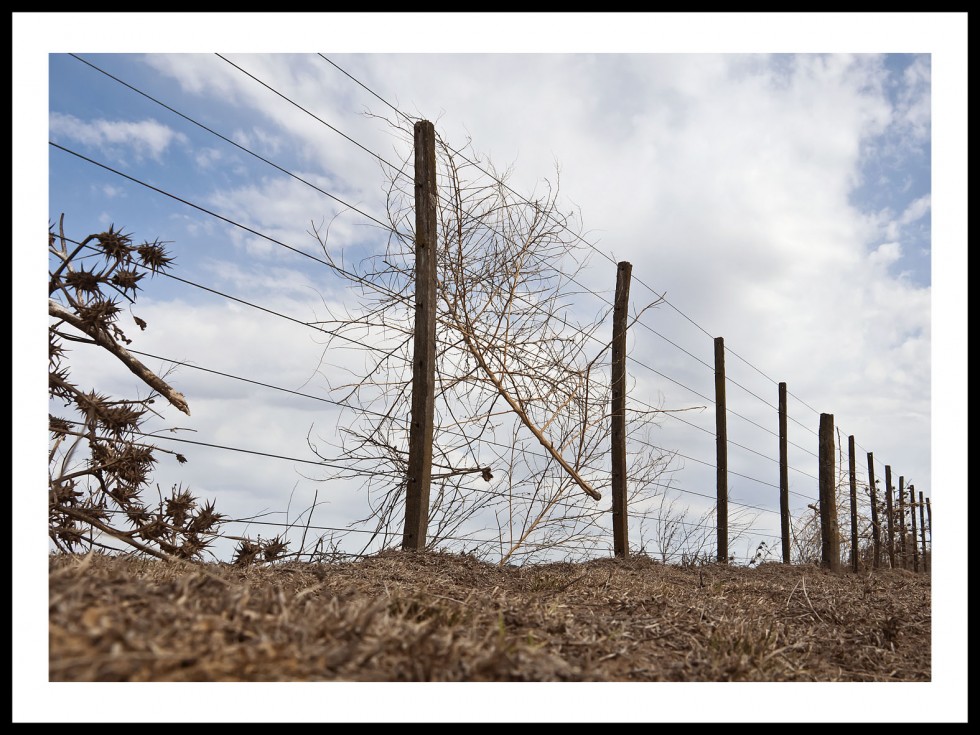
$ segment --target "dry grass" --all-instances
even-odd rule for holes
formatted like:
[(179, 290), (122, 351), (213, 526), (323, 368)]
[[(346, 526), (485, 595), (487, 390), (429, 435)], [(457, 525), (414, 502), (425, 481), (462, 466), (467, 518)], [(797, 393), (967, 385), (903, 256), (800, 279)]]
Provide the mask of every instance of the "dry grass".
[(338, 681), (361, 682), (426, 681), (675, 681), (922, 682), (931, 680), (931, 576), (899, 570), (834, 574), (817, 568), (765, 564), (755, 569), (714, 565), (686, 568), (663, 565), (644, 557), (503, 569), (466, 556), (397, 551), (347, 563), (274, 565), (248, 568), (117, 557), (56, 555), (49, 560), (50, 681)]

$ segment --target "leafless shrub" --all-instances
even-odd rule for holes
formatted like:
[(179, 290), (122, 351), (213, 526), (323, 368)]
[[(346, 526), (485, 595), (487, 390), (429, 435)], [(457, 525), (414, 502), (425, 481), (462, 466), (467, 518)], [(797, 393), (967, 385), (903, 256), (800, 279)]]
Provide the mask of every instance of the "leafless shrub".
[[(583, 315), (581, 279), (590, 254), (580, 235), (578, 215), (560, 209), (557, 177), (529, 202), (516, 196), (506, 184), (508, 172), (499, 172), (467, 148), (464, 155), (436, 136), (439, 177), (437, 283), (436, 406), (428, 546), (500, 556), (500, 563), (549, 557), (597, 544), (609, 507), (597, 503), (611, 483), (608, 468), (610, 383), (606, 321), (610, 308)], [(339, 443), (310, 436), (311, 450), (327, 460), (321, 442), (335, 449), (331, 462), (343, 462), (347, 469), (335, 477), (359, 477), (365, 484), (374, 536), (366, 543), (388, 547), (400, 540), (405, 496), (412, 372), (411, 363), (414, 305), (414, 185), (409, 177), (391, 175), (388, 188), (388, 217), (392, 231), (385, 252), (355, 264), (347, 263), (328, 242), (329, 227), (311, 229), (335, 272), (350, 284), (360, 299), (359, 309), (329, 308), (322, 323), (332, 334), (329, 346), (364, 344), (365, 366), (346, 381), (331, 380), (331, 388), (350, 412)], [(668, 471), (670, 455), (638, 450), (631, 455), (630, 482), (634, 504), (659, 492), (658, 476)], [(659, 409), (631, 412), (631, 432), (643, 432), (661, 417)], [(392, 123), (410, 142), (413, 129)], [(328, 372), (334, 377), (342, 367), (334, 365)], [(634, 312), (634, 319), (656, 303)]]

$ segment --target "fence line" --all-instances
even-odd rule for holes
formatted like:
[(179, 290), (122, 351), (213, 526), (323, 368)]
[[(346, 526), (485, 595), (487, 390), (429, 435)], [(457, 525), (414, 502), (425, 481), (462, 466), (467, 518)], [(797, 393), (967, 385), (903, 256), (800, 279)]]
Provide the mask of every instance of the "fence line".
[[(178, 111), (132, 85), (107, 72), (89, 61), (75, 54), (67, 54), (122, 85), (139, 94), (230, 144), (272, 166), (283, 173), (294, 178), (341, 203), (347, 208), (355, 211), (394, 233), (409, 237), (403, 233), (399, 233), (386, 224), (359, 210), (350, 204), (321, 189), (272, 162)], [(389, 167), (398, 176), (404, 175), (402, 169), (387, 161), (376, 153), (312, 113), (288, 97), (216, 52), (215, 56), (221, 59), (289, 103), (309, 115), (328, 128)], [(419, 119), (406, 114), (369, 87), (322, 54), (318, 54), (321, 58), (393, 110), (402, 118), (409, 121), (415, 121)], [(449, 147), (453, 153), (460, 156), (469, 163), (475, 166), (496, 183), (504, 187), (527, 204), (534, 204), (512, 189), (503, 181), (490, 172), (484, 169), (477, 163), (467, 158), (459, 151)], [(644, 287), (701, 330), (705, 335), (709, 334), (706, 330), (672, 304), (665, 299), (663, 295), (641, 282)], [(730, 349), (725, 348), (740, 360), (774, 384), (777, 382), (756, 366)], [(653, 332), (669, 343), (681, 350), (705, 366), (711, 368), (708, 364), (698, 359), (682, 348), (648, 327), (639, 319), (637, 323)], [(591, 249), (607, 258), (610, 256), (601, 253), (595, 245), (580, 236), (575, 236)], [(789, 420), (793, 421), (806, 430), (817, 436), (817, 432), (789, 416)], [(797, 396), (790, 394), (815, 414), (819, 412)], [(732, 381), (762, 402), (774, 407), (756, 394)], [(556, 222), (564, 229), (573, 234), (564, 223)], [(599, 296), (594, 292), (590, 292), (594, 295)], [(93, 161), (97, 165), (103, 165)], [(171, 196), (165, 192), (161, 193)]]
[[(743, 446), (728, 441), (726, 416), (730, 411), (726, 408), (725, 395), (725, 382), (729, 379), (725, 376), (724, 365), (724, 354), (725, 348), (723, 338), (719, 337), (715, 339), (716, 433), (715, 431), (717, 459), (716, 463), (717, 481), (717, 542), (718, 561), (725, 561), (729, 559), (727, 530), (728, 501), (728, 464), (727, 447), (729, 443), (739, 447)], [(757, 424), (755, 425), (779, 436), (780, 457), (777, 461), (780, 466), (780, 474), (779, 485), (772, 486), (778, 488), (780, 493), (781, 539), (783, 543), (783, 561), (789, 563), (789, 529), (787, 523), (789, 514), (788, 507), (788, 499), (789, 491), (787, 475), (786, 445), (787, 441), (786, 430), (785, 383), (779, 383), (780, 389), (780, 400), (778, 409), (780, 426), (778, 434)], [(832, 439), (829, 449), (825, 451), (825, 439), (823, 435), (824, 417), (829, 415), (832, 426), (833, 415), (821, 414), (821, 430), (820, 455), (813, 455), (820, 458), (820, 499), (822, 533), (826, 530), (828, 534), (822, 541), (825, 551), (824, 562), (834, 567), (833, 559), (834, 551), (832, 547), (834, 543), (829, 532), (831, 525), (837, 526), (836, 512), (831, 522), (829, 514), (827, 520), (827, 526), (824, 530), (824, 515), (833, 512), (824, 507), (826, 502), (830, 508), (829, 485), (825, 493), (825, 486), (827, 479), (835, 474), (832, 470)], [(909, 509), (911, 514), (912, 554), (915, 571), (919, 571), (918, 559), (919, 553), (918, 541), (916, 537), (917, 525), (915, 515), (915, 506), (919, 507), (920, 521), (918, 525), (921, 530), (923, 569), (926, 565), (926, 525), (923, 513), (927, 510), (929, 514), (930, 536), (931, 534), (931, 509), (928, 499), (924, 499), (922, 492), (917, 503), (914, 494), (914, 486), (910, 484), (909, 489), (910, 494)], [(851, 549), (853, 569), (857, 571), (859, 554), (858, 545), (858, 522), (856, 484), (856, 471), (854, 465), (854, 438), (852, 435), (849, 439), (851, 509)], [(613, 509), (614, 541), (613, 547), (617, 556), (622, 556), (627, 553), (628, 545), (625, 520), (626, 516), (626, 497), (625, 486), (621, 490), (617, 489), (614, 498), (618, 497), (620, 502), (616, 507), (620, 507), (619, 516), (623, 521), (617, 524), (617, 511)], [(261, 232), (247, 228), (217, 214), (174, 196), (162, 190), (139, 181), (127, 175), (67, 149), (54, 143), (50, 144), (55, 147), (79, 157), (95, 165), (104, 168), (166, 196), (173, 198), (230, 224), (240, 227), (259, 236), (264, 237)], [(420, 493), (418, 499), (410, 501), (419, 508), (411, 513), (419, 516), (418, 530), (414, 532), (416, 536), (416, 540), (409, 544), (410, 532), (409, 512), (406, 507), (405, 539), (402, 545), (406, 548), (424, 548), (425, 542), (425, 521), (428, 517), (423, 509), (427, 506), (427, 492), (424, 498)], [(874, 473), (871, 452), (868, 456), (869, 468), (868, 473), (872, 520), (871, 524), (873, 551), (876, 566), (879, 555), (877, 508)], [(900, 529), (900, 558), (902, 567), (907, 565), (907, 559), (904, 499), (904, 475), (899, 479), (899, 506), (898, 510)], [(417, 449), (414, 462), (409, 463), (417, 469), (409, 472), (409, 486), (412, 487), (412, 478), (427, 470), (423, 468), (431, 468), (431, 433), (430, 440), (420, 442), (416, 441), (410, 442), (410, 455), (413, 447), (427, 447), (429, 450), (427, 462), (424, 452), (419, 460)], [(886, 495), (887, 515), (889, 530), (889, 555), (891, 564), (895, 566), (894, 553), (891, 547), (892, 539), (892, 524), (890, 466), (886, 466), (886, 483), (887, 491)], [(431, 258), (432, 275), (416, 278), (416, 303), (422, 302), (434, 304), (435, 299), (434, 292), (427, 296), (419, 291), (419, 285), (425, 282), (435, 283), (434, 269), (435, 265), (435, 258)], [(615, 405), (611, 412), (613, 417), (622, 417), (623, 421), (622, 430), (614, 433), (622, 435), (621, 442), (618, 438), (614, 440), (617, 446), (622, 446), (622, 456), (625, 464), (625, 440), (626, 436), (625, 425), (626, 408), (624, 391), (623, 397), (623, 405), (617, 409)], [(625, 370), (626, 357), (624, 346), (618, 350), (614, 343), (613, 350), (613, 357), (615, 376), (621, 375), (624, 383), (626, 375)], [(435, 340), (434, 331), (424, 332), (417, 321), (415, 332), (416, 338), (416, 354), (420, 353), (420, 345), (430, 345), (434, 351)], [(428, 201), (433, 203), (430, 230), (431, 234), (431, 242), (435, 241), (435, 213), (434, 205), (437, 195), (434, 189), (435, 185), (434, 152), (433, 148), (432, 159), (432, 185), (433, 189), (428, 195)], [(621, 335), (625, 346), (625, 328), (617, 328), (617, 324), (622, 324), (625, 307), (618, 314), (614, 311), (614, 335)], [(617, 470), (617, 465), (613, 464), (614, 486), (618, 488), (623, 484), (617, 479), (625, 477), (625, 469)], [(732, 380), (732, 382), (771, 408), (769, 403), (751, 391)], [(829, 455), (831, 459), (831, 472), (825, 474), (825, 462)], [(294, 176), (264, 158), (262, 160), (289, 175)], [(620, 304), (620, 287), (617, 280), (617, 291), (616, 305)], [(419, 225), (420, 220), (417, 219), (416, 232), (425, 232), (424, 228)], [(431, 130), (431, 124), (426, 121), (421, 121), (415, 125), (417, 132), (420, 124), (425, 123)], [(746, 447), (742, 448), (766, 458), (766, 455)], [(433, 308), (431, 320), (434, 330), (435, 312)], [(416, 253), (418, 255), (426, 248), (417, 246)], [(412, 426), (415, 427), (415, 410), (413, 405), (413, 417)], [(419, 218), (422, 207), (417, 207), (416, 214)], [(284, 243), (277, 243), (289, 249), (295, 250)], [(332, 196), (327, 192), (317, 189), (327, 196)], [(434, 352), (429, 362), (434, 364)], [(755, 369), (757, 368), (743, 359), (739, 358)], [(229, 140), (206, 128), (209, 132)], [(297, 250), (299, 254), (311, 257), (307, 254)], [(419, 158), (417, 153), (416, 162), (418, 168)], [(312, 462), (323, 466), (324, 462)], [(836, 493), (837, 486), (835, 482), (833, 488)], [(218, 374), (227, 377), (235, 377), (224, 374)], [(252, 453), (262, 455), (261, 451)], [(418, 365), (418, 361), (414, 361), (413, 365)], [(751, 478), (747, 478), (757, 482), (762, 482)], [(189, 442), (191, 443), (204, 444), (201, 442)], [(234, 449), (229, 447), (220, 447), (226, 449)], [(637, 323), (646, 326), (639, 320)], [(189, 118), (185, 118), (192, 122), (196, 122)], [(388, 226), (375, 220), (387, 228)], [(413, 390), (413, 398), (417, 391)], [(839, 549), (837, 561), (839, 565)], [(409, 493), (410, 498), (415, 494)], [(363, 215), (372, 219), (369, 215)], [(316, 396), (306, 396), (312, 398)], [(628, 294), (628, 285), (626, 290)], [(431, 421), (429, 425), (431, 430)]]

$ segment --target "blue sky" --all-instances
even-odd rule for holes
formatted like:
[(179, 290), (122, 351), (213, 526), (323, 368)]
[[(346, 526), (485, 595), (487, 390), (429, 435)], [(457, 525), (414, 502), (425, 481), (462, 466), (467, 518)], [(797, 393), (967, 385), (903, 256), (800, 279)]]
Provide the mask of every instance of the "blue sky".
[[(775, 456), (775, 381), (787, 381), (790, 397), (791, 478), (794, 511), (815, 496), (817, 414), (832, 413), (842, 434), (856, 436), (860, 477), (870, 450), (882, 480), (886, 463), (943, 508), (965, 501), (942, 476), (935, 430), (955, 417), (965, 308), (965, 179), (965, 99), (955, 97), (965, 83), (965, 15), (849, 17), (845, 30), (833, 15), (765, 18), (787, 43), (731, 42), (726, 26), (746, 24), (748, 17), (675, 17), (676, 35), (658, 14), (639, 14), (624, 43), (531, 45), (536, 16), (503, 54), (489, 42), (424, 51), (362, 34), (384, 16), (312, 16), (322, 32), (292, 43), (297, 16), (265, 16), (271, 35), (261, 41), (246, 32), (218, 56), (202, 30), (220, 18), (203, 17), (188, 50), (154, 41), (140, 53), (97, 43), (93, 52), (78, 51), (68, 27), (91, 19), (53, 14), (61, 41), (29, 57), (34, 81), (49, 86), (46, 96), (32, 95), (35, 129), (26, 129), (46, 174), (30, 192), (29, 211), (50, 222), (64, 211), (67, 234), (79, 240), (114, 223), (140, 239), (169, 241), (177, 276), (303, 321), (322, 318), (324, 302), (348, 303), (351, 294), (311, 261), (254, 233), (315, 255), (309, 224), (328, 221), (349, 204), (331, 228), (331, 245), (349, 257), (374, 251), (384, 235), (363, 213), (384, 220), (384, 160), (398, 162), (407, 150), (375, 116), (392, 111), (339, 68), (405, 112), (426, 117), (457, 147), (467, 140), (499, 168), (512, 167), (511, 187), (529, 195), (560, 165), (562, 201), (579, 208), (593, 256), (584, 278), (597, 293), (611, 295), (617, 260), (634, 263), (633, 309), (665, 292), (670, 305), (650, 311), (631, 336), (631, 357), (657, 372), (634, 371), (631, 397), (671, 409), (702, 406), (713, 391), (711, 336), (722, 336), (728, 349), (729, 426), (730, 501), (778, 509), (777, 489), (749, 478), (778, 482), (775, 465), (756, 454)], [(149, 283), (132, 311), (150, 324), (131, 346), (147, 353), (327, 398), (330, 373), (320, 367), (324, 341), (307, 328), (168, 278)], [(336, 414), (323, 404), (184, 367), (170, 377), (191, 403), (191, 417), (165, 412), (158, 428), (179, 425), (193, 440), (309, 460), (306, 435), (336, 432)], [(160, 487), (183, 482), (236, 518), (267, 512), (293, 520), (318, 497), (314, 522), (339, 527), (364, 514), (363, 496), (344, 487), (324, 488), (309, 465), (202, 447), (179, 447), (190, 463), (160, 462)], [(697, 512), (714, 489), (713, 406), (677, 422), (665, 419), (657, 440), (688, 458), (674, 475), (681, 501)], [(111, 393), (136, 389), (126, 372), (79, 353), (73, 369)], [(732, 553), (749, 556), (761, 538), (778, 549), (778, 515), (763, 512)], [(583, 39), (585, 17), (550, 18), (570, 38)], [(114, 16), (122, 31), (144, 30), (147, 16)], [(292, 178), (242, 149), (247, 149), (333, 196)], [(173, 16), (158, 16), (162, 28), (185, 30)], [(605, 31), (620, 33), (612, 17), (597, 16)], [(20, 22), (43, 28), (42, 17), (21, 14)], [(105, 167), (181, 198), (167, 197)], [(694, 27), (706, 32), (697, 42), (684, 37)], [(603, 306), (584, 298), (583, 314)]]
[[(340, 55), (329, 59), (389, 99), (400, 99), (413, 77), (441, 81), (400, 105), (417, 108), (460, 142), (467, 133), (514, 167), (517, 191), (529, 191), (560, 162), (564, 195), (579, 206), (594, 249), (587, 279), (607, 299), (612, 281), (601, 252), (636, 263), (634, 309), (664, 290), (677, 311), (659, 308), (634, 332), (633, 357), (668, 378), (635, 370), (637, 400), (676, 409), (703, 406), (712, 393), (713, 334), (746, 362), (727, 361), (727, 374), (750, 394), (729, 397), (730, 408), (750, 422), (730, 428), (733, 441), (773, 457), (773, 443), (753, 422), (771, 427), (772, 379), (785, 381), (797, 401), (790, 412), (804, 433), (790, 437), (805, 448), (821, 412), (834, 413), (845, 436), (855, 433), (863, 470), (867, 450), (928, 493), (930, 380), (930, 57), (756, 56), (527, 55), (386, 57)], [(290, 316), (309, 320), (321, 299), (344, 301), (343, 288), (323, 268), (279, 244), (317, 255), (309, 224), (328, 221), (348, 203), (376, 219), (385, 219), (382, 164), (320, 121), (324, 120), (388, 162), (402, 159), (382, 124), (360, 113), (379, 103), (319, 55), (93, 55), (51, 56), (51, 141), (91, 160), (57, 149), (51, 150), (51, 206), (67, 213), (70, 232), (97, 232), (115, 223), (142, 237), (171, 241), (181, 278)], [(330, 398), (317, 374), (317, 334), (182, 283), (161, 277), (133, 311), (159, 315), (140, 339), (148, 353)], [(188, 423), (201, 441), (309, 459), (303, 439), (310, 426), (330, 428), (330, 410), (241, 387), (257, 426), (227, 419), (230, 404), (219, 401), (237, 388), (185, 369), (173, 375), (196, 407)], [(266, 478), (253, 459), (194, 451), (192, 464), (228, 463), (218, 472), (176, 467), (185, 483), (233, 507), (235, 518), (282, 509), (294, 483), (282, 481), (284, 466), (264, 459)], [(689, 459), (677, 487), (711, 494), (712, 470), (691, 476), (698, 466), (714, 461), (711, 406), (684, 421), (664, 422), (661, 442)], [(527, 95), (516, 107), (536, 106), (504, 136), (491, 105), (470, 98), (467, 79), (514, 79), (518, 67), (548, 84), (513, 85), (507, 96)], [(344, 212), (332, 227), (330, 245), (350, 259), (382, 247), (386, 233), (360, 213)], [(813, 500), (814, 448), (792, 459), (796, 510)], [(775, 467), (731, 447), (731, 471), (772, 482)], [(733, 500), (775, 508), (769, 486), (733, 478)], [(324, 524), (337, 527), (360, 515), (355, 497), (341, 510), (334, 490)], [(296, 510), (308, 507), (315, 485), (299, 482)], [(271, 329), (283, 339), (279, 350), (261, 348)], [(763, 537), (749, 537), (735, 554), (749, 556)], [(616, 103), (646, 86), (645, 102)], [(597, 297), (582, 310), (604, 308)], [(574, 84), (591, 92), (575, 98)], [(454, 96), (453, 113), (440, 110)], [(397, 68), (407, 79), (389, 80)]]

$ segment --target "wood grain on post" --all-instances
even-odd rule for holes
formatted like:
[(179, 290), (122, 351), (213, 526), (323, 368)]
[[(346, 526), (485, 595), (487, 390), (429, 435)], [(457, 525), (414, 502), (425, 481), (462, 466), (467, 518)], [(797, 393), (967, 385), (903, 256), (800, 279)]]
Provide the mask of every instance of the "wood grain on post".
[(923, 493), (920, 491), (919, 496), (920, 528), (922, 551), (923, 571), (925, 572), (929, 571), (927, 561), (926, 533), (925, 526), (924, 506)]
[(624, 557), (628, 556), (627, 473), (626, 434), (626, 363), (627, 341), (628, 302), (632, 265), (626, 261), (618, 263), (613, 318), (612, 363), (611, 447), (612, 461), (611, 479), (612, 513), (615, 557)]
[(832, 414), (820, 414), (819, 443), (819, 502), (821, 526), (821, 557), (823, 565), (833, 571), (839, 571), (840, 563), (839, 531), (837, 518), (834, 431), (834, 418)]
[(894, 531), (893, 489), (891, 475), (891, 466), (887, 464), (885, 468), (886, 488), (886, 504), (887, 526), (887, 546), (890, 568), (896, 568)]
[(868, 451), (867, 455), (869, 479), (869, 488), (871, 507), (872, 535), (873, 557), (873, 568), (879, 568), (881, 559), (881, 540), (877, 501), (876, 482), (874, 468), (873, 453)]
[(423, 550), (426, 544), (431, 476), (435, 380), (437, 253), (437, 205), (435, 139), (434, 125), (423, 119), (414, 125), (415, 199), (416, 216), (415, 237), (415, 319), (413, 349), (413, 375), (403, 548), (409, 550)]
[(929, 529), (929, 542), (931, 547), (932, 534), (931, 527), (931, 502), (929, 498), (926, 498), (926, 510), (927, 518)]
[(780, 491), (780, 515), (782, 550), (783, 563), (790, 564), (790, 520), (789, 497), (788, 462), (787, 402), (787, 386), (786, 382), (779, 382), (778, 387), (779, 401), (778, 406), (779, 420), (779, 469)]
[(858, 525), (856, 469), (855, 444), (855, 439), (852, 435), (848, 437), (849, 460), (850, 506), (851, 544), (851, 567), (853, 572), (859, 572), (859, 548)]
[(916, 503), (914, 485), (909, 484), (909, 507), (911, 526), (911, 543), (913, 559), (913, 571), (919, 572), (919, 559), (916, 514)]
[(727, 459), (727, 422), (725, 388), (724, 343), (722, 337), (714, 338), (715, 380), (716, 429), (716, 452), (717, 520), (717, 558), (719, 562), (727, 563), (729, 559), (728, 548), (728, 504)]
[(905, 503), (904, 498), (905, 494), (904, 481), (904, 476), (899, 476), (898, 504), (899, 524), (899, 541), (898, 548), (901, 568), (908, 568), (908, 564), (906, 540), (905, 509)]

